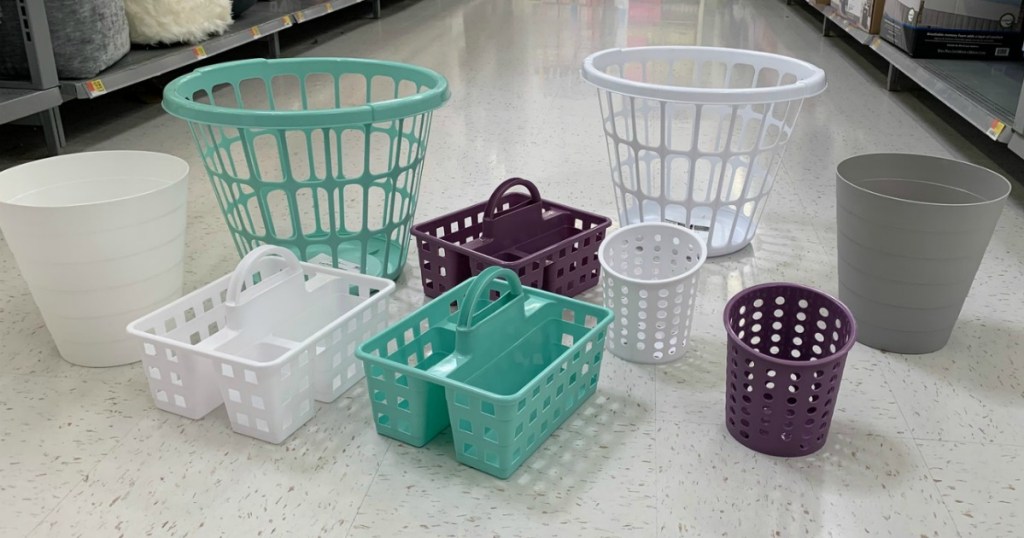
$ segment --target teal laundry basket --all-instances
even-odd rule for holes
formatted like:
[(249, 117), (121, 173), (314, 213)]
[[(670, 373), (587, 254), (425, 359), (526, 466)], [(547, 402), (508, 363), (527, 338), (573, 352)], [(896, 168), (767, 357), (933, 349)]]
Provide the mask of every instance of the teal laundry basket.
[(508, 478), (597, 389), (606, 330), (613, 317), (611, 310), (522, 285), (515, 272), (492, 265), (476, 277), (468, 279), (358, 347), (356, 354), (363, 361), (374, 420), (378, 433), (421, 447), (450, 425), (458, 461), (499, 478)]
[(422, 67), (376, 60), (339, 58), (297, 58), (227, 62), (202, 68), (176, 79), (164, 89), (163, 107), (169, 114), (187, 120), (239, 255), (265, 243), (289, 248), (302, 260), (394, 279), (400, 274), (408, 253), (410, 228), (414, 217), (433, 110), (443, 105), (450, 95), (445, 77)]

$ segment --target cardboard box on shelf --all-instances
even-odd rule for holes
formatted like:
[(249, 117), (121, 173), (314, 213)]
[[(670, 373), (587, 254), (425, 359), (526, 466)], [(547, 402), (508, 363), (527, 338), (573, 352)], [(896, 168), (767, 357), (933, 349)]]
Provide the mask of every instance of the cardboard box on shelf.
[(926, 0), (886, 0), (880, 34), (885, 39), (915, 57), (925, 58), (992, 59), (1020, 59), (1024, 37), (1022, 30), (1022, 0)]
[(882, 19), (883, 7), (886, 0), (831, 0), (831, 5), (837, 14), (848, 20), (858, 28), (870, 34), (878, 34), (880, 30)]

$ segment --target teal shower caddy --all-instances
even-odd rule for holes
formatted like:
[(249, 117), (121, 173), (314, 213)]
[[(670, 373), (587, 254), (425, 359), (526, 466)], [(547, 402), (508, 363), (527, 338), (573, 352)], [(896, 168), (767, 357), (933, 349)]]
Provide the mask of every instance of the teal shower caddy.
[(378, 433), (418, 447), (424, 445), (451, 425), (457, 461), (502, 479), (509, 477), (597, 388), (606, 330), (614, 315), (608, 309), (540, 290), (523, 287), (514, 271), (492, 266), (435, 299), (359, 347), (356, 354), (364, 363), (374, 422)]

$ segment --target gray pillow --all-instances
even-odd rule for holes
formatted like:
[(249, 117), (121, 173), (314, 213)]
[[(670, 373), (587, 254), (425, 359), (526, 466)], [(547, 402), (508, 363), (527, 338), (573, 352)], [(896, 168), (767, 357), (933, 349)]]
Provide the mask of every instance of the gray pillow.
[[(126, 19), (123, 0), (45, 0), (47, 14), (58, 74), (62, 79), (80, 79), (93, 77), (128, 53), (130, 48), (128, 24)], [(29, 75), (28, 65), (19, 25), (15, 0), (0, 0), (0, 10), (5, 14), (0, 21), (0, 78), (13, 79), (27, 79)]]

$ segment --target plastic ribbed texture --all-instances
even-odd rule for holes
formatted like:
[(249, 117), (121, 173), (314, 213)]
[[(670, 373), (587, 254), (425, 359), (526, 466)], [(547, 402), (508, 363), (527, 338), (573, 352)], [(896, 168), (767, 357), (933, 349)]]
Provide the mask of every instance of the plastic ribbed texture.
[(1011, 189), (1009, 181), (996, 172), (968, 163), (928, 156), (901, 154), (869, 154), (850, 158), (839, 164), (837, 179), (837, 222), (839, 298), (847, 304), (859, 322), (858, 341), (874, 348), (901, 353), (929, 353), (939, 350), (948, 342)]
[(181, 296), (184, 267), (189, 165), (181, 158), (159, 153), (132, 151), (103, 151), (78, 153), (38, 160), (0, 171), (0, 228), (62, 357), (75, 364), (94, 367), (114, 366), (138, 361), (137, 344), (123, 331), (126, 324), (140, 315)]
[[(497, 187), (488, 201), (459, 210), (416, 225), (412, 232), (417, 241), (424, 294), (434, 298), (490, 266), (506, 267), (518, 275), (524, 285), (568, 296), (574, 296), (596, 285), (600, 274), (597, 252), (610, 222), (608, 218), (542, 199), (536, 186), (530, 181), (519, 178), (510, 178)], [(507, 192), (517, 186), (527, 188), (529, 195)]]
[(688, 338), (692, 322), (700, 269), (707, 257), (704, 241), (695, 234), (679, 226), (661, 223), (641, 223), (623, 228), (608, 235), (601, 247), (600, 260), (604, 273), (602, 280), (605, 306), (617, 315), (610, 327), (606, 347), (615, 355), (626, 360), (645, 363), (664, 363), (680, 359)]
[(751, 449), (769, 455), (790, 457), (810, 454), (824, 447), (835, 408), (847, 355), (856, 338), (855, 322), (848, 309), (834, 298), (808, 287), (785, 283), (769, 283), (745, 289), (732, 298), (725, 307), (724, 318), (727, 335), (726, 423), (728, 431), (737, 441)]
[(643, 222), (670, 221), (698, 231), (706, 240), (710, 257), (728, 254), (745, 247), (753, 238), (804, 99), (826, 89), (823, 71), (797, 59), (751, 51), (705, 47), (647, 47), (601, 51), (585, 59), (583, 77), (599, 88), (598, 95), (604, 121), (612, 177), (621, 226)]
[(286, 246), (301, 259), (392, 279), (399, 275), (407, 257), (409, 233), (416, 207), (432, 112), (449, 97), (446, 79), (431, 71), (413, 66), (380, 61), (336, 58), (302, 58), (275, 60), (245, 60), (201, 68), (172, 82), (164, 91), (164, 108), (171, 114), (188, 120), (218, 201), (240, 255), (260, 244)]
[(600, 372), (605, 333), (613, 315), (606, 309), (540, 290), (524, 287), (510, 269), (491, 267), (435, 299), (359, 347), (357, 354), (364, 361), (374, 420), (378, 433), (420, 447), (451, 425), (457, 461), (497, 477), (508, 478), (596, 389)]

